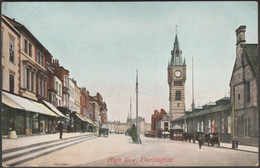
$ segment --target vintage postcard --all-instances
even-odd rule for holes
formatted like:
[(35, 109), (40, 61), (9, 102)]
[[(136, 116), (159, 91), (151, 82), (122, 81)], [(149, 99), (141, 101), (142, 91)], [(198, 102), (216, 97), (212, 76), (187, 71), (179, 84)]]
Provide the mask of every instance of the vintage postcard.
[(200, 1), (130, 2), (1, 2), (1, 74), (1, 119), (2, 167), (153, 167), (172, 167), (231, 166), (259, 166), (259, 82), (258, 7), (257, 1)]

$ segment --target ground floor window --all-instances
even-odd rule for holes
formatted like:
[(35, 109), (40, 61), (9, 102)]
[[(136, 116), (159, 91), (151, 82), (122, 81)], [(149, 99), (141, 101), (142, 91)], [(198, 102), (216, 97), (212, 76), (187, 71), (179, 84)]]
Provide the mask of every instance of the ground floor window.
[(222, 133), (225, 133), (224, 124), (224, 118), (222, 118), (221, 123), (222, 129)]
[(3, 106), (2, 111), (2, 135), (8, 135), (11, 129), (13, 129), (15, 130), (17, 135), (20, 135), (25, 134), (25, 112), (21, 110), (15, 109), (5, 106)]
[(250, 124), (251, 126), (250, 122), (250, 118), (249, 117), (245, 117), (244, 120), (244, 136), (249, 137), (250, 135)]
[(28, 135), (32, 134), (33, 123), (32, 120), (33, 122), (32, 117), (32, 113), (28, 112), (26, 114), (26, 135)]
[(228, 116), (228, 132), (230, 135), (231, 131), (231, 118), (232, 117)]
[(201, 121), (201, 132), (205, 132), (202, 130), (204, 130), (203, 123), (203, 121)]
[(32, 133), (34, 134), (38, 134), (39, 132), (39, 126), (38, 113), (33, 113), (32, 116), (32, 121), (33, 119), (32, 126), (33, 124)]

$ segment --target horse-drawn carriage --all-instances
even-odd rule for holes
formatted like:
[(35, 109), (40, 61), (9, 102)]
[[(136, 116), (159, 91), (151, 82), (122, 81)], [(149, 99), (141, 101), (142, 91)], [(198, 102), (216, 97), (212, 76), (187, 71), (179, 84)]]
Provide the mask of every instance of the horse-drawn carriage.
[(209, 134), (205, 134), (205, 142), (208, 143), (208, 147), (210, 143), (212, 147), (213, 146), (216, 144), (219, 146), (220, 146), (220, 143), (218, 133), (207, 133)]
[(192, 138), (193, 140), (193, 133), (189, 133), (185, 132), (183, 133), (183, 137), (182, 141), (186, 141), (187, 143), (187, 139), (190, 143)]
[(108, 132), (109, 130), (106, 126), (102, 125), (99, 129), (99, 136), (103, 135), (104, 136), (108, 136)]

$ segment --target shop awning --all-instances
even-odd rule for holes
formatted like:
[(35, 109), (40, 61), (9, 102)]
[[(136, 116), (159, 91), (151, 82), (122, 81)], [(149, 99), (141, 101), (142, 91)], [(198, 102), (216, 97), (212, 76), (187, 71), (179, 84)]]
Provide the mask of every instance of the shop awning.
[(80, 115), (81, 114), (76, 113), (76, 116), (81, 120), (85, 122), (87, 122), (87, 120), (83, 119), (85, 118)]
[(61, 117), (55, 113), (42, 104), (37, 102), (32, 101), (32, 103), (33, 103), (44, 111), (47, 112), (50, 116)]
[(60, 116), (65, 118), (69, 119), (71, 118), (69, 118), (60, 112), (55, 106), (48, 102), (43, 100), (43, 103), (47, 106), (53, 111)]
[[(35, 102), (26, 98), (21, 97), (13, 94), (8, 93), (4, 91), (2, 91), (2, 95), (4, 95), (8, 100), (12, 100), (8, 102), (10, 103), (12, 101), (13, 102), (15, 102), (11, 105), (14, 105), (14, 103), (17, 105), (16, 108), (18, 107), (22, 107), (18, 109), (22, 109), (26, 111), (32, 112), (39, 113), (51, 116), (57, 116), (54, 112), (44, 109), (44, 107), (43, 107)], [(8, 104), (10, 105), (12, 104)]]
[(85, 117), (88, 122), (94, 126), (98, 126), (90, 119), (91, 118)]
[(92, 121), (94, 122), (96, 126), (99, 126), (99, 122), (98, 124), (96, 121)]
[(23, 108), (19, 106), (19, 105), (14, 102), (4, 94), (2, 94), (2, 103), (10, 107), (18, 109), (23, 109)]

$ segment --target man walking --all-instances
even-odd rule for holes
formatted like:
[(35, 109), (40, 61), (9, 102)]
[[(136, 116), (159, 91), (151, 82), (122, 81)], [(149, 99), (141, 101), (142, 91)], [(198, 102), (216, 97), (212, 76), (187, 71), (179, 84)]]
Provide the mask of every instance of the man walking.
[(60, 139), (62, 139), (63, 129), (63, 123), (61, 122), (59, 122), (58, 126), (58, 130), (60, 134)]
[(202, 140), (201, 135), (198, 140), (199, 144), (199, 149), (201, 149), (202, 144)]

